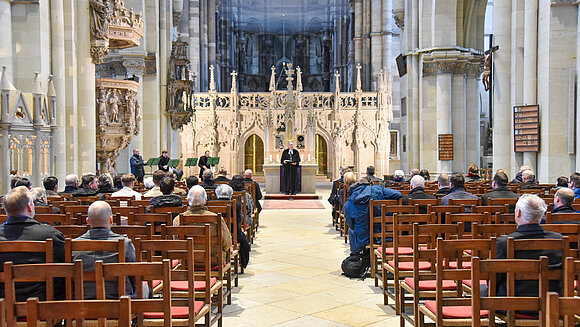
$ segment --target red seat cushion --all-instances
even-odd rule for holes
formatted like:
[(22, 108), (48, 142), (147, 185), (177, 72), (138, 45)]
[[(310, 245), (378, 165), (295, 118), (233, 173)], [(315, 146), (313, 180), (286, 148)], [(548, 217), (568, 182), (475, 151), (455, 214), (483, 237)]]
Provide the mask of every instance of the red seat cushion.
[[(443, 306), (442, 310), (443, 312), (443, 318), (451, 319), (470, 318), (472, 317), (472, 306)], [(426, 300), (425, 303), (426, 308), (435, 314), (437, 312), (437, 308), (436, 301), (432, 300)], [(488, 316), (488, 310), (480, 310), (480, 315), (483, 319)]]
[[(403, 255), (409, 255), (413, 254), (413, 249), (409, 247), (399, 247), (398, 250), (398, 254)], [(393, 255), (394, 253), (394, 247), (389, 247), (385, 248), (386, 255)], [(377, 248), (379, 253), (382, 253), (382, 247), (379, 247)], [(419, 248), (421, 249), (425, 249), (427, 248), (423, 246)]]
[[(419, 290), (422, 291), (432, 291), (436, 290), (436, 285), (437, 281), (435, 280), (422, 280), (420, 281), (419, 282)], [(443, 290), (451, 290), (455, 289), (457, 285), (454, 281), (447, 280), (443, 280)], [(404, 280), (405, 283), (409, 285), (413, 290), (414, 287), (414, 278), (412, 277), (406, 277)]]
[[(470, 280), (463, 280), (462, 283), (467, 286), (471, 288), (472, 286), (472, 281)], [(480, 285), (487, 285), (487, 281), (485, 280), (480, 280)]]
[(160, 285), (162, 282), (161, 280), (153, 280), (152, 283), (153, 288), (154, 288)]
[[(413, 262), (399, 262), (399, 266), (398, 269), (402, 271), (412, 271), (413, 269)], [(427, 270), (431, 269), (431, 264), (428, 262), (419, 262), (419, 270)], [(394, 267), (394, 261), (387, 261), (388, 265)]]
[(171, 263), (172, 263), (172, 268), (175, 268), (178, 264), (179, 266), (180, 261), (177, 259), (173, 259)]
[[(171, 319), (186, 319), (190, 318), (189, 307), (171, 307)], [(144, 318), (151, 319), (164, 319), (164, 312), (144, 312)], [(195, 301), (194, 306), (195, 314), (198, 314), (205, 304), (203, 301)]]
[[(471, 262), (469, 261), (465, 261), (463, 262), (462, 263), (462, 268), (465, 269), (471, 269)], [(451, 261), (453, 262), (449, 262), (449, 268), (452, 269), (457, 269), (458, 265), (456, 261)]]
[[(174, 291), (188, 291), (188, 281), (172, 281), (171, 284), (171, 290)], [(205, 281), (194, 281), (194, 287), (195, 291), (201, 291), (205, 290), (206, 286), (205, 285)], [(217, 282), (217, 278), (212, 277), (210, 280), (210, 287), (214, 286)]]

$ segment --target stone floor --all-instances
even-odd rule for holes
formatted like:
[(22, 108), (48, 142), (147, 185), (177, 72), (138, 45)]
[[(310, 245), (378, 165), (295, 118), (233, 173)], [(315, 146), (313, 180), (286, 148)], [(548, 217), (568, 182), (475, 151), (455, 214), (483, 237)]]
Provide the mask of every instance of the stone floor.
[(330, 224), (330, 207), (326, 200), (329, 192), (328, 185), (321, 185), (317, 191), (322, 197), (325, 209), (275, 210), (264, 210), (261, 215), (259, 232), (252, 247), (251, 259), (245, 274), (240, 277), (239, 287), (234, 290), (231, 305), (225, 307), (224, 326), (399, 326), (399, 320), (391, 307), (382, 305), (382, 298), (379, 288), (375, 288), (372, 279), (368, 278), (364, 281), (349, 279), (341, 275), (340, 263), (348, 255), (348, 246)]

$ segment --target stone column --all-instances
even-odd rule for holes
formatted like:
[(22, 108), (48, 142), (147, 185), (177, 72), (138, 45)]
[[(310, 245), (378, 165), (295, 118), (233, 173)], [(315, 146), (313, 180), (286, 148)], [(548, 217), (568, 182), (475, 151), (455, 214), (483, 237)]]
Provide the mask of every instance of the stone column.
[(8, 78), (6, 75), (6, 67), (2, 67), (2, 78), (0, 84), (0, 152), (0, 159), (2, 160), (0, 164), (0, 178), (3, 180), (0, 183), (0, 190), (1, 194), (5, 194), (10, 188), (10, 167), (9, 163), (11, 159), (10, 157), (8, 133), (9, 121), (9, 110), (10, 98), (9, 100), (10, 92), (8, 82)]
[(76, 45), (78, 62), (77, 63), (78, 101), (78, 115), (76, 123), (76, 127), (78, 131), (78, 141), (77, 145), (78, 161), (78, 173), (95, 172), (96, 168), (96, 128), (95, 105), (95, 67), (91, 60), (90, 51), (90, 34), (89, 23), (90, 19), (89, 8), (89, 0), (78, 0), (76, 3), (77, 35), (77, 41)]
[[(12, 45), (12, 25), (11, 4), (11, 0), (0, 0), (0, 29), (2, 32), (2, 36), (0, 39), (0, 49), (3, 51), (0, 51), (0, 66), (7, 66), (10, 71), (14, 69), (12, 57), (13, 52)], [(8, 73), (8, 80), (12, 82), (12, 73)]]
[[(577, 24), (576, 53), (576, 77), (580, 76), (580, 15), (580, 4), (577, 9)], [(577, 157), (580, 153), (580, 119), (577, 118), (575, 124), (576, 122), (576, 142), (575, 146), (576, 146), (575, 152), (576, 156), (575, 167), (575, 171), (580, 171), (580, 158)], [(580, 108), (580, 97), (577, 97), (576, 102), (576, 114), (579, 118)], [(580, 94), (580, 83), (576, 83), (576, 94)]]
[[(143, 75), (142, 86), (143, 93), (142, 110), (143, 115), (142, 126), (142, 134), (146, 135), (141, 152), (143, 157), (157, 155), (161, 146), (162, 137), (160, 131), (160, 115), (163, 114), (159, 104), (162, 103), (160, 98), (161, 82), (160, 64), (161, 60), (159, 55), (160, 51), (160, 43), (159, 38), (161, 34), (159, 27), (159, 4), (158, 0), (152, 1), (145, 1), (144, 11), (145, 29), (145, 46), (147, 52), (156, 54), (155, 60), (146, 61), (145, 66), (145, 74)], [(131, 156), (133, 149), (128, 149), (129, 156)]]
[[(510, 99), (511, 86), (510, 82), (511, 58), (511, 0), (499, 0), (494, 3), (494, 37), (501, 50), (494, 54), (494, 58), (493, 109), (494, 113), (493, 118), (493, 170), (502, 169), (506, 169), (509, 173), (511, 165), (513, 149), (511, 146), (512, 114)], [(510, 173), (510, 178), (514, 175)]]
[[(479, 64), (477, 62), (468, 64), (465, 83), (465, 100), (466, 118), (465, 131), (466, 165), (473, 163), (480, 165), (481, 155), (481, 138), (480, 123), (481, 103), (479, 100), (479, 86), (481, 82), (479, 78), (480, 73)], [(467, 167), (463, 167), (463, 169), (467, 169)]]
[(383, 67), (382, 25), (381, 14), (382, 13), (381, 6), (383, 1), (373, 0), (370, 7), (371, 14), (370, 27), (371, 32), (370, 35), (371, 50), (370, 56), (372, 68), (367, 71), (367, 74), (372, 76), (370, 79), (372, 86), (366, 91), (376, 90), (376, 77)]
[[(525, 3), (524, 36), (524, 67), (523, 72), (524, 76), (523, 85), (523, 92), (524, 104), (532, 105), (537, 103), (537, 71), (538, 39), (538, 0), (526, 0)], [(536, 167), (537, 165), (537, 154), (534, 152), (525, 152), (523, 155), (523, 163), (531, 167), (533, 171), (537, 173)]]
[[(436, 76), (436, 106), (437, 134), (450, 134), (452, 131), (451, 121), (452, 101), (451, 97), (452, 83), (452, 77), (450, 73), (443, 73)], [(437, 160), (437, 171), (443, 173), (448, 173), (452, 172), (452, 161), (443, 161)], [(458, 138), (457, 134), (454, 138), (454, 142)]]
[(55, 129), (52, 140), (52, 146), (51, 161), (54, 165), (49, 173), (54, 174), (61, 182), (59, 186), (64, 185), (64, 179), (67, 173), (66, 160), (62, 160), (66, 155), (66, 126), (65, 99), (66, 97), (65, 86), (65, 53), (64, 16), (64, 9), (63, 0), (51, 0), (51, 12), (50, 16), (51, 26), (51, 59), (52, 63), (51, 67), (56, 94), (56, 122), (59, 127)]

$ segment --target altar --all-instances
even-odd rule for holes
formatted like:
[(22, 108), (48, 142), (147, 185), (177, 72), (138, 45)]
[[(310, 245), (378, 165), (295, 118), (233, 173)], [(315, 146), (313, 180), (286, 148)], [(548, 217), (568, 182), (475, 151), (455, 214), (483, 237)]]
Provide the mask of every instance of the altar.
[[(316, 163), (306, 163), (304, 164), (300, 164), (300, 170), (299, 170), (301, 182), (300, 184), (299, 193), (306, 194), (316, 194), (316, 189), (315, 185), (316, 181), (316, 173), (318, 166)], [(266, 178), (266, 192), (269, 194), (284, 194), (281, 190), (281, 185), (280, 170), (282, 165), (277, 163), (263, 164), (264, 173)]]

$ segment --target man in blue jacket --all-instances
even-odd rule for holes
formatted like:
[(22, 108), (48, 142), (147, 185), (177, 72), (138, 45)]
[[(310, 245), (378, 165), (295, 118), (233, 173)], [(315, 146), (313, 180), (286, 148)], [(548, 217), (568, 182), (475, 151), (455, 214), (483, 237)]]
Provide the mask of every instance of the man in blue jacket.
[[(345, 216), (346, 222), (349, 228), (349, 237), (351, 253), (360, 253), (370, 241), (370, 224), (369, 205), (370, 199), (377, 200), (393, 199), (398, 200), (403, 195), (398, 191), (378, 185), (371, 185), (367, 179), (361, 179), (349, 189), (350, 195), (345, 205)], [(380, 215), (380, 208), (374, 208), (374, 215)]]

